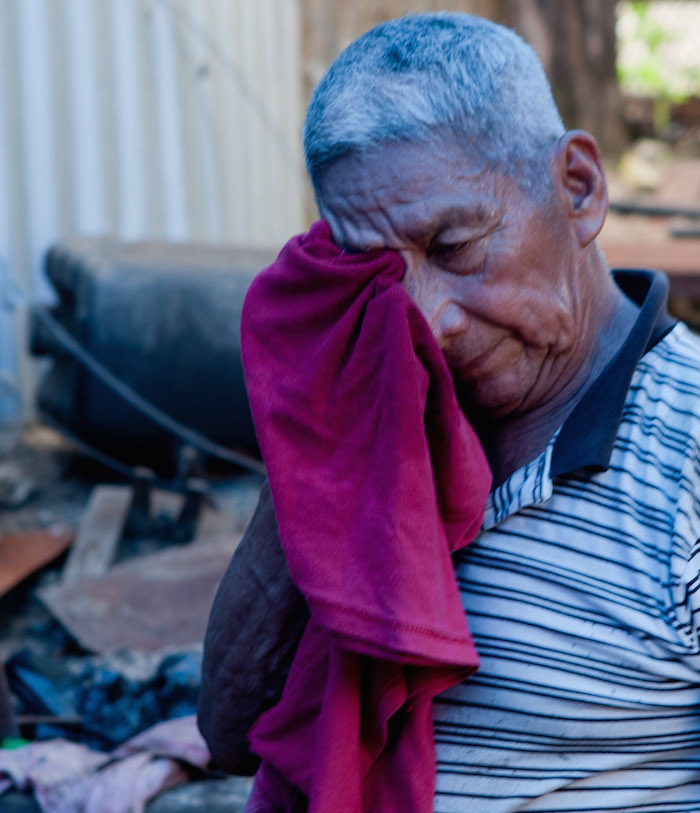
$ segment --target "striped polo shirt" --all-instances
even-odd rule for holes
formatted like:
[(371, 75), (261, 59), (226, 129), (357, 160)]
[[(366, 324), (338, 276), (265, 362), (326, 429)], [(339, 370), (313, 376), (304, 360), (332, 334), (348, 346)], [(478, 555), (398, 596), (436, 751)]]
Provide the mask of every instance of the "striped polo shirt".
[(544, 452), (493, 490), (481, 535), (456, 559), (461, 596), (482, 661), (477, 674), (435, 699), (434, 720), (438, 774), (434, 809), (439, 813), (490, 813), (592, 811), (623, 811), (627, 813), (689, 813), (700, 810), (700, 581), (700, 341), (683, 324), (669, 325), (665, 312), (666, 278), (652, 272), (617, 272), (617, 284), (640, 305), (639, 317), (624, 347), (583, 398)]

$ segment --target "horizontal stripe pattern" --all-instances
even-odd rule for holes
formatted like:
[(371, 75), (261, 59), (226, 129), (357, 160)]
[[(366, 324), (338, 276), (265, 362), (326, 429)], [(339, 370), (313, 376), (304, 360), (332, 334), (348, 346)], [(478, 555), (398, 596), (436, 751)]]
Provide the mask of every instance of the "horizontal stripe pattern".
[(435, 813), (567, 813), (571, 811), (624, 811), (628, 813), (690, 813), (700, 809), (700, 454), (700, 340), (679, 324), (640, 360), (634, 373), (608, 470), (588, 476), (580, 473), (552, 479), (549, 475), (554, 439), (542, 456), (515, 474), (492, 494), (483, 532), (457, 560), (458, 585), (483, 664), (475, 676), (435, 699), (434, 722), (438, 768)]

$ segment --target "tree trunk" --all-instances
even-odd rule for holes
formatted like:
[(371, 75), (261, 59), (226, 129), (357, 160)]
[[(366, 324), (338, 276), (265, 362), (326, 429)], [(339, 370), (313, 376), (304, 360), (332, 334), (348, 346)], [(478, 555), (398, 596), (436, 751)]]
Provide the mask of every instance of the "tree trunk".
[(538, 53), (552, 85), (554, 96), (567, 128), (580, 128), (590, 131), (597, 139), (604, 154), (617, 153), (624, 145), (625, 138), (622, 115), (622, 102), (616, 72), (616, 4), (610, 0), (494, 0), (494, 17), (512, 26), (533, 46)]

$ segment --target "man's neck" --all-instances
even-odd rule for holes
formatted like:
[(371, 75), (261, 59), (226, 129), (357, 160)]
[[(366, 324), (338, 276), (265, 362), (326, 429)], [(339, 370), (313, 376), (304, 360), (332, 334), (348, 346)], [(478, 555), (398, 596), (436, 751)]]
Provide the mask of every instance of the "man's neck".
[(633, 326), (639, 309), (616, 287), (607, 316), (601, 323), (603, 328), (593, 345), (594, 349), (585, 367), (585, 374), (574, 380), (563, 390), (559, 398), (536, 409), (500, 420), (494, 420), (487, 415), (480, 415), (467, 412), (481, 440), (493, 472), (495, 486), (499, 484), (524, 465), (538, 457), (581, 399), (591, 384), (620, 350)]

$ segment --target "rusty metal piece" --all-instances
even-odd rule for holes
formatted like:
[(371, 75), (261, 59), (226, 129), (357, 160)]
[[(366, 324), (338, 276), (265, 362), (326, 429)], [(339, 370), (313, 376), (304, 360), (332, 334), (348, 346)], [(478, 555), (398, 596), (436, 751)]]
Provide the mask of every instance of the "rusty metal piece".
[(75, 535), (75, 531), (66, 529), (58, 530), (47, 529), (15, 532), (7, 534), (0, 533), (0, 595), (4, 594), (30, 575), (58, 557), (69, 547)]

